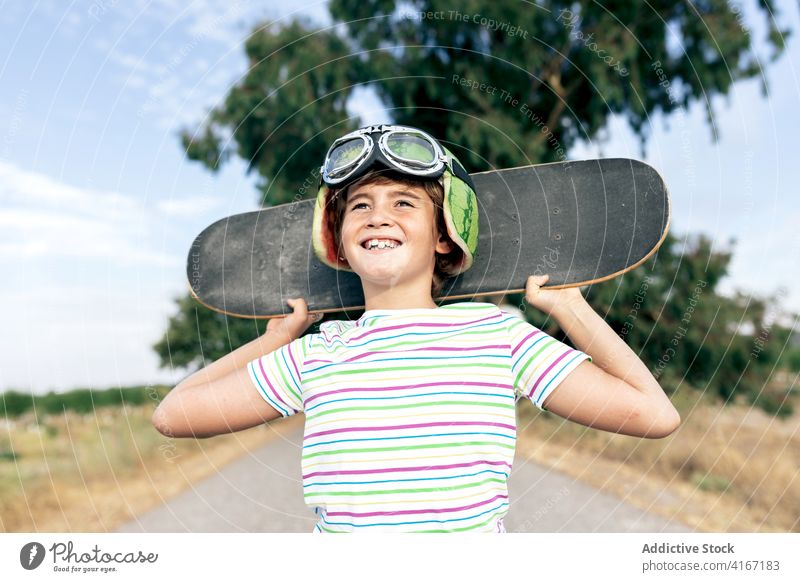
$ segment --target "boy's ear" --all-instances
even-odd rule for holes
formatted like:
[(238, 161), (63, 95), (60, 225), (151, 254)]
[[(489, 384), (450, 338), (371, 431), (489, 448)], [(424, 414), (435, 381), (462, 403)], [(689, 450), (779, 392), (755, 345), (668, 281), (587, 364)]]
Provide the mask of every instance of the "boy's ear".
[(447, 239), (446, 239), (444, 235), (439, 235), (439, 238), (435, 250), (436, 253), (447, 254), (453, 251), (453, 243)]

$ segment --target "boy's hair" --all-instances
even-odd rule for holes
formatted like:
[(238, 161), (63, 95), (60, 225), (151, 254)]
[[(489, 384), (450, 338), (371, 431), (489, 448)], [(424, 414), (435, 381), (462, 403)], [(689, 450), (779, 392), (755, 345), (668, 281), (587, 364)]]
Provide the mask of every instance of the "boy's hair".
[(447, 231), (443, 210), (444, 196), (444, 189), (438, 180), (430, 180), (414, 179), (402, 174), (385, 170), (372, 169), (364, 176), (341, 190), (330, 189), (329, 200), (333, 200), (333, 212), (327, 213), (328, 227), (333, 234), (338, 254), (342, 255), (341, 230), (345, 212), (348, 195), (351, 188), (371, 184), (382, 184), (392, 182), (400, 183), (405, 186), (423, 187), (433, 203), (434, 209), (434, 218), (437, 231), (437, 235), (441, 235), (445, 241), (449, 242), (452, 249), (450, 253), (444, 254), (436, 253), (436, 259), (432, 279), (431, 294), (434, 298), (441, 290), (445, 279), (449, 277), (448, 271), (460, 263), (463, 253), (460, 247), (453, 242)]

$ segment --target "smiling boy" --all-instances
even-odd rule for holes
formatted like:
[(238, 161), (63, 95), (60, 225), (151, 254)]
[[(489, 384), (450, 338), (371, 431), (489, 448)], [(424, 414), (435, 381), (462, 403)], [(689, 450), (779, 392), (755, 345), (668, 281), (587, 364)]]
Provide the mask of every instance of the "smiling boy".
[(675, 430), (681, 419), (646, 366), (591, 308), (577, 289), (541, 290), (548, 276), (528, 278), (526, 301), (556, 319), (577, 349), (570, 347), (488, 303), (461, 302), (438, 307), (433, 299), (444, 278), (469, 268), (477, 243), (476, 194), (467, 173), (453, 155), (427, 134), (411, 127), (371, 126), (337, 139), (327, 155), (314, 221), (314, 248), (321, 260), (332, 267), (354, 271), (362, 281), (366, 312), (356, 321), (326, 321), (317, 334), (301, 335), (313, 321), (302, 298), (288, 301), (294, 313), (269, 322), (266, 334), (182, 381), (160, 405), (152, 420), (161, 432), (173, 436), (208, 436), (242, 429), (303, 411), (306, 415), (302, 460), (304, 496), (320, 518), (314, 531), (375, 531), (408, 532), (504, 531), (503, 519), (510, 506), (506, 484), (513, 458), (516, 435), (514, 401), (526, 396), (538, 407), (587, 426), (640, 437), (662, 438)]
[[(368, 175), (350, 188), (346, 200), (341, 203), (341, 231), (336, 234), (345, 262), (360, 276), (365, 296), (365, 309), (389, 309), (419, 307), (437, 308), (431, 296), (433, 274), (436, 266), (437, 255), (446, 256), (452, 252), (454, 246), (446, 234), (439, 234), (434, 218), (436, 214), (433, 200), (424, 187), (394, 180), (378, 173)], [(441, 216), (441, 194), (437, 204)], [(440, 282), (443, 274), (437, 273)]]
[(437, 235), (433, 217), (433, 203), (422, 188), (402, 187), (395, 182), (363, 186), (348, 196), (341, 235), (346, 261), (361, 278), (366, 300), (366, 309), (380, 308), (437, 307), (430, 296), (430, 283), (435, 253), (446, 254), (451, 246)]

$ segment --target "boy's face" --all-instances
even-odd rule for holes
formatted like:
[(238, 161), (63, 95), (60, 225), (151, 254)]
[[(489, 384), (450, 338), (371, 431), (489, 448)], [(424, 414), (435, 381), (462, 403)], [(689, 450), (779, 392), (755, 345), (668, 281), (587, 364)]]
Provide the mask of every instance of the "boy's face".
[[(435, 252), (446, 253), (451, 250), (450, 243), (440, 239), (436, 230), (433, 203), (423, 186), (409, 186), (394, 182), (360, 185), (353, 189), (348, 195), (341, 232), (342, 249), (351, 269), (365, 281), (381, 285), (390, 284), (394, 286), (402, 281), (409, 282), (419, 279), (431, 281), (435, 259)], [(383, 247), (366, 248), (371, 240), (384, 241)]]

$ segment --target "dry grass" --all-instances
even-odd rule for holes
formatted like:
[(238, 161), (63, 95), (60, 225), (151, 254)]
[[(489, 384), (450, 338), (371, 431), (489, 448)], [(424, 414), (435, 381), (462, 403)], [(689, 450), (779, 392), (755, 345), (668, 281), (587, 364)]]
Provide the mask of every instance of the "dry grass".
[[(746, 406), (721, 407), (689, 393), (673, 398), (682, 414), (683, 424), (673, 436), (659, 440), (639, 439), (588, 429), (534, 409), (530, 404), (520, 407), (518, 453), (607, 491), (641, 508), (685, 523), (701, 532), (800, 532), (800, 415), (782, 421)], [(39, 425), (30, 417), (0, 427), (0, 531), (109, 531), (166, 500), (281, 433), (297, 428), (303, 417), (292, 418), (260, 428), (206, 440), (169, 439), (156, 432), (150, 424), (151, 406), (99, 410), (93, 415), (65, 415), (45, 418)]]
[(520, 436), (518, 454), (534, 460), (612, 493), (638, 507), (683, 522), (700, 532), (800, 532), (800, 415), (781, 420), (745, 405), (724, 406), (710, 403), (694, 392), (673, 399), (682, 415), (682, 425), (672, 436), (661, 440), (640, 439), (588, 429), (546, 413), (540, 413), (529, 404), (520, 409)]
[(170, 439), (159, 434), (150, 423), (152, 406), (98, 409), (94, 415), (67, 414), (47, 417), (37, 425), (32, 414), (0, 427), (0, 468), (0, 531), (74, 532), (109, 531), (182, 491), (192, 483), (217, 472), (224, 465), (274, 438), (276, 434), (297, 425), (297, 420), (291, 419), (239, 433), (204, 440)]

